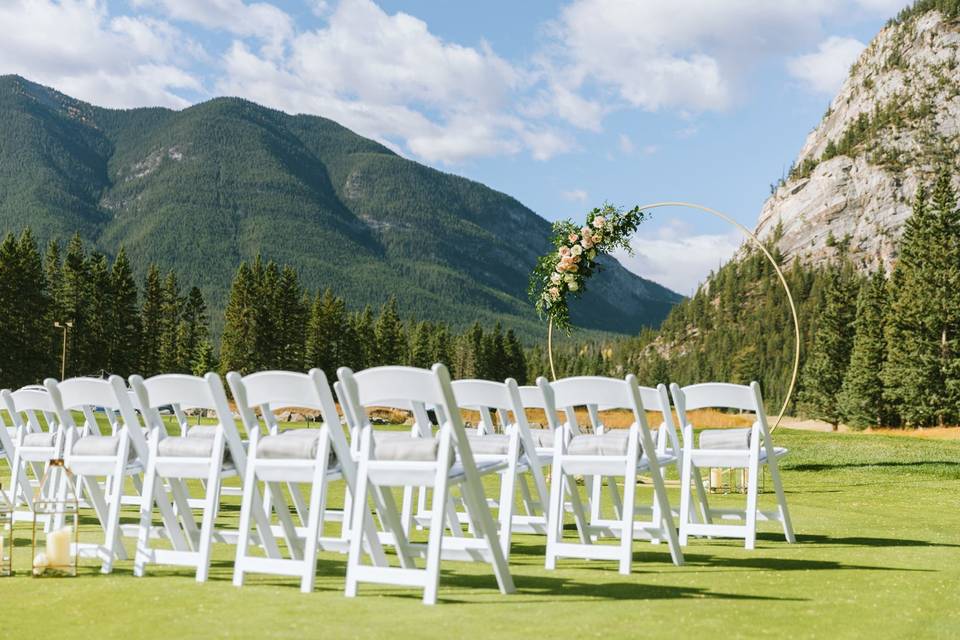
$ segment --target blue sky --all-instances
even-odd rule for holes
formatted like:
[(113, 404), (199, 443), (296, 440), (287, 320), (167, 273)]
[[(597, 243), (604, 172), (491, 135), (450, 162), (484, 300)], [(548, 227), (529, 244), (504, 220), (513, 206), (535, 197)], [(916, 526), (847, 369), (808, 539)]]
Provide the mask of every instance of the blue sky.
[[(545, 1), (337, 0), (3, 0), (0, 4), (0, 73), (18, 73), (95, 104), (118, 107), (157, 105), (179, 108), (219, 95), (239, 95), (279, 109), (327, 116), (420, 162), (475, 179), (510, 194), (548, 219), (578, 217), (605, 201), (624, 206), (666, 200), (687, 200), (718, 208), (752, 228), (771, 184), (787, 169), (807, 133), (816, 124), (858, 53), (905, 0), (586, 0)], [(689, 294), (706, 273), (732, 254), (740, 240), (719, 222), (683, 210), (659, 210), (635, 237), (636, 256), (623, 259), (628, 268)]]

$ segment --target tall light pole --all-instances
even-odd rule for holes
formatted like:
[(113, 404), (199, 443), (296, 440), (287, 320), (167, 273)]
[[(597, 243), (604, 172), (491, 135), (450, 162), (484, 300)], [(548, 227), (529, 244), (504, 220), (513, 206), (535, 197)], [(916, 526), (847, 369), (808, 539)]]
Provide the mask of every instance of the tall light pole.
[(60, 380), (65, 379), (65, 370), (67, 343), (68, 329), (73, 327), (73, 321), (68, 321), (62, 324), (58, 321), (54, 321), (55, 328), (63, 329), (63, 345), (62, 349), (61, 372)]

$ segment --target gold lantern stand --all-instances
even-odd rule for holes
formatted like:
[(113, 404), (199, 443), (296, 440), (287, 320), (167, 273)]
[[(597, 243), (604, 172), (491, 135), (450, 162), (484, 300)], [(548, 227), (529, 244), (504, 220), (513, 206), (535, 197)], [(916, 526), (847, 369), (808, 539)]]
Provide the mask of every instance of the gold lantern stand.
[[(790, 289), (782, 270), (768, 250), (756, 235), (746, 227), (729, 216), (721, 212), (706, 206), (692, 203), (677, 201), (666, 201), (644, 205), (637, 208), (643, 211), (667, 207), (678, 207), (696, 210), (709, 214), (726, 222), (738, 230), (761, 251), (774, 270), (782, 286), (787, 298), (792, 318), (794, 333), (794, 343), (793, 366), (789, 386), (776, 420), (771, 429), (771, 433), (779, 426), (790, 403), (796, 384), (799, 370), (801, 337), (798, 316), (794, 300)], [(548, 356), (551, 374), (553, 381), (557, 379), (553, 355), (553, 319), (551, 318), (548, 325), (547, 346)]]
[(54, 459), (48, 463), (33, 503), (32, 555), (33, 559), (32, 572), (33, 577), (48, 576), (77, 576), (79, 521), (79, 502), (75, 489), (75, 476), (65, 465), (63, 459)]

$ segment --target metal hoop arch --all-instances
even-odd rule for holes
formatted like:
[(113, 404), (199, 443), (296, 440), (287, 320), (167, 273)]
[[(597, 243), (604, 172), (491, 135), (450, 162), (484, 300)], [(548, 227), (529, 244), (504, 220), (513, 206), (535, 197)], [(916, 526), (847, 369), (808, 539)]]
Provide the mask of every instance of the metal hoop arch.
[[(794, 300), (784, 274), (773, 257), (757, 236), (745, 226), (725, 214), (706, 206), (693, 203), (674, 201), (665, 201), (640, 206), (641, 211), (665, 207), (680, 207), (697, 210), (710, 214), (725, 221), (736, 228), (762, 252), (775, 271), (788, 299), (793, 322), (794, 334), (794, 349), (793, 368), (790, 383), (783, 403), (771, 431), (779, 426), (788, 407), (797, 382), (799, 367), (801, 337), (798, 316)], [(552, 346), (553, 338), (553, 321), (551, 317), (548, 326), (547, 342), (549, 363), (553, 380), (557, 379), (554, 363)]]

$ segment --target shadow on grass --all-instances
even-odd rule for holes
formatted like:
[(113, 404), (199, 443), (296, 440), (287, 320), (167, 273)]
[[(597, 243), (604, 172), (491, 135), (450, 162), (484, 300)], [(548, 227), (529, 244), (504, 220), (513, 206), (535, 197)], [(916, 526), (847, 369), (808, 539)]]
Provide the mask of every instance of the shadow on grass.
[[(798, 543), (826, 544), (836, 546), (886, 547), (944, 547), (959, 548), (960, 544), (940, 543), (921, 540), (898, 538), (881, 538), (857, 536), (847, 537), (833, 537), (824, 535), (808, 534), (797, 534)], [(758, 534), (758, 538), (769, 540), (783, 540), (781, 535), (778, 539), (776, 534), (764, 533)]]
[[(601, 584), (579, 582), (565, 577), (513, 575), (518, 595), (525, 596), (523, 603), (529, 604), (538, 600), (531, 600), (530, 596), (545, 596), (544, 602), (592, 601), (597, 600), (632, 600), (707, 599), (753, 601), (806, 601), (801, 598), (790, 598), (762, 595), (751, 595), (712, 591), (705, 588), (647, 584), (621, 581), (617, 582), (605, 581)], [(446, 596), (443, 592), (444, 587), (454, 587), (481, 590), (497, 587), (491, 576), (470, 576), (444, 573), (441, 578), (440, 599), (446, 602), (456, 602), (466, 604), (503, 604), (508, 601), (501, 600), (477, 602)], [(615, 571), (607, 571), (614, 576), (621, 578)], [(420, 594), (411, 594), (407, 597), (419, 598)]]
[(885, 461), (850, 463), (804, 463), (792, 465), (784, 465), (783, 470), (807, 472), (825, 471), (839, 469), (865, 468), (878, 467), (908, 467), (920, 469), (940, 467), (949, 468), (960, 470), (960, 462), (944, 460), (926, 460), (913, 462), (893, 461)]

